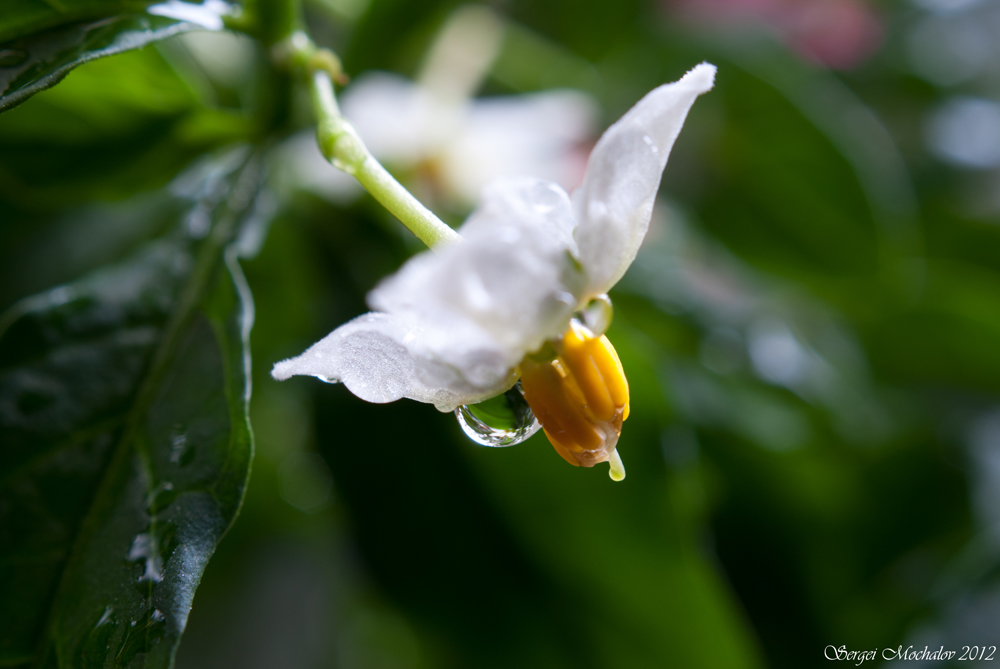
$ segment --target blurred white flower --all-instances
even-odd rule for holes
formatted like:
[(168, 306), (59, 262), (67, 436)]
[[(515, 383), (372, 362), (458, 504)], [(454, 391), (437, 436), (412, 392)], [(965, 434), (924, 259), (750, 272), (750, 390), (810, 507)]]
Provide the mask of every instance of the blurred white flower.
[(958, 166), (975, 169), (988, 169), (1000, 166), (1000, 104), (990, 99), (963, 97), (957, 97), (949, 100), (931, 114), (926, 125), (927, 141), (931, 150), (940, 157)]
[[(561, 90), (522, 95), (472, 99), (503, 44), (504, 23), (484, 6), (465, 6), (454, 13), (435, 42), (416, 81), (383, 71), (362, 74), (344, 90), (340, 101), (343, 114), (352, 123), (373, 155), (398, 175), (424, 188), (426, 196), (466, 211), (481, 199), (482, 189), (497, 178), (530, 176), (553, 181), (566, 188), (578, 186), (585, 170), (586, 144), (593, 138), (597, 106), (590, 96), (577, 91)], [(289, 144), (287, 166), (300, 185), (330, 199), (343, 201), (361, 194), (347, 175), (328, 170), (314, 143), (302, 140)]]
[(908, 56), (915, 71), (922, 77), (939, 86), (953, 86), (969, 80), (981, 74), (995, 60), (994, 27), (977, 14), (937, 15), (933, 14), (922, 19), (907, 36)]
[(785, 44), (798, 55), (816, 64), (835, 69), (853, 69), (876, 52), (882, 41), (883, 26), (875, 4), (867, 0), (661, 0), (687, 20), (727, 32), (764, 31)]
[(388, 72), (363, 75), (344, 93), (342, 107), (375, 157), (398, 171), (412, 171), (448, 201), (467, 206), (479, 200), (485, 186), (496, 179), (529, 175), (555, 182), (567, 188), (577, 185), (584, 171), (586, 154), (580, 148), (592, 135), (595, 104), (583, 93), (565, 90), (526, 95), (455, 101), (443, 99), (432, 89)]
[[(654, 201), (669, 153), (694, 100), (713, 86), (715, 66), (701, 64), (675, 83), (656, 88), (605, 132), (591, 154), (583, 184), (571, 196), (554, 182), (526, 178), (496, 182), (486, 190), (484, 201), (460, 229), (461, 243), (416, 256), (367, 295), (374, 310), (340, 327), (299, 356), (276, 364), (271, 374), (279, 380), (302, 374), (342, 382), (358, 397), (378, 404), (405, 397), (433, 404), (444, 412), (491, 397), (510, 389), (522, 371), (522, 361), (547, 345), (577, 336), (569, 324), (574, 312), (611, 288), (631, 264), (647, 230)], [(624, 403), (610, 390), (614, 404), (605, 422), (618, 424), (607, 445), (612, 453), (627, 409), (627, 385)], [(609, 458), (607, 447), (595, 455), (566, 458), (575, 464), (590, 465)], [(595, 364), (621, 367), (609, 343)], [(525, 395), (555, 446), (552, 431), (525, 387)], [(598, 341), (593, 335), (580, 340)]]

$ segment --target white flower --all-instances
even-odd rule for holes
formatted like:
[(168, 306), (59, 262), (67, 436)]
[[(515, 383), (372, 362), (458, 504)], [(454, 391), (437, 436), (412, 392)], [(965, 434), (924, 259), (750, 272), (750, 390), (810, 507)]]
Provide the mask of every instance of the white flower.
[[(479, 199), (485, 186), (498, 179), (529, 174), (570, 188), (580, 183), (587, 159), (582, 148), (594, 134), (595, 104), (588, 95), (570, 90), (466, 100), (457, 103), (442, 103), (427, 88), (390, 73), (378, 72), (362, 75), (346, 91), (342, 100), (343, 115), (351, 122), (372, 154), (399, 174), (409, 173), (431, 189), (442, 201), (466, 211)], [(302, 132), (287, 140), (278, 152), (282, 173), (292, 187), (303, 188), (335, 202), (349, 202), (364, 193), (358, 182), (344, 172), (328, 170), (328, 162), (319, 151), (312, 131)]]
[[(350, 84), (340, 97), (341, 108), (372, 154), (396, 174), (420, 187), (436, 200), (465, 212), (479, 201), (483, 188), (495, 179), (526, 175), (551, 180), (569, 189), (579, 184), (586, 164), (583, 145), (593, 139), (597, 106), (589, 95), (572, 90), (472, 99), (501, 49), (506, 29), (503, 20), (483, 5), (465, 5), (453, 13), (434, 42), (415, 81), (388, 72), (366, 72)], [(362, 193), (356, 182), (346, 174), (322, 168), (324, 161), (310, 133), (303, 133), (283, 146), (283, 170), (294, 184), (336, 201), (348, 201)]]
[[(713, 86), (715, 67), (702, 63), (676, 82), (656, 88), (605, 132), (591, 154), (583, 184), (571, 196), (553, 182), (526, 178), (496, 182), (486, 190), (483, 203), (459, 230), (464, 241), (416, 256), (367, 295), (369, 304), (375, 310), (340, 327), (299, 356), (276, 364), (272, 373), (279, 381), (300, 374), (344, 383), (351, 392), (364, 400), (381, 403), (405, 397), (432, 404), (444, 412), (503, 393), (517, 381), (522, 361), (550, 341), (559, 341), (576, 310), (614, 285), (633, 261), (648, 227), (652, 207), (669, 153), (694, 100)], [(596, 461), (610, 457), (605, 449)], [(594, 464), (578, 458), (574, 464)]]
[(499, 178), (530, 175), (571, 187), (579, 183), (585, 161), (578, 148), (593, 136), (595, 105), (590, 97), (580, 92), (568, 90), (522, 95), (475, 99), (448, 97), (428, 85), (415, 83), (395, 74), (379, 72), (364, 75), (346, 89), (342, 101), (342, 109), (374, 156), (397, 170), (410, 171), (430, 182), (448, 201), (468, 206), (478, 201), (485, 186)]

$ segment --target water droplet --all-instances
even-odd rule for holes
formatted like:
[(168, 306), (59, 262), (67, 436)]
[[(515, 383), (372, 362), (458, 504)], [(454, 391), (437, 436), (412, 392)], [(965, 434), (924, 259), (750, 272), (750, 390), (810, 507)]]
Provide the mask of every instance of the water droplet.
[(147, 494), (146, 502), (147, 512), (151, 515), (155, 515), (171, 504), (177, 497), (179, 491), (175, 491), (172, 483), (168, 481), (163, 481)]
[(183, 426), (179, 425), (175, 425), (172, 432), (171, 439), (170, 454), (169, 458), (170, 462), (184, 466), (188, 465), (193, 461), (195, 454), (193, 447), (189, 442), (187, 435), (183, 431)]
[(321, 375), (315, 375), (315, 377), (325, 383), (333, 384), (337, 384), (342, 382), (340, 380), (335, 378)]
[(112, 621), (113, 608), (107, 605), (102, 615), (96, 624), (94, 628), (100, 627)]
[(515, 386), (503, 394), (480, 403), (460, 406), (455, 411), (459, 424), (470, 439), (484, 446), (497, 447), (511, 446), (523, 442), (537, 432), (541, 427), (524, 397), (519, 381)]
[(134, 539), (128, 554), (129, 562), (145, 561), (143, 574), (139, 578), (139, 582), (146, 581), (159, 582), (163, 580), (162, 570), (163, 562), (159, 552), (158, 543), (153, 533), (140, 533)]
[(613, 314), (613, 307), (610, 299), (606, 294), (602, 294), (595, 297), (582, 309), (581, 314), (583, 322), (594, 335), (599, 337), (605, 333), (610, 325)]
[(106, 605), (103, 611), (93, 627), (86, 636), (83, 645), (82, 657), (106, 657), (111, 646), (111, 641), (118, 629), (118, 621), (113, 608)]
[(357, 166), (349, 162), (348, 162), (335, 158), (331, 162), (333, 166), (348, 174), (354, 176), (357, 172)]
[(158, 522), (149, 526), (142, 532), (135, 536), (126, 557), (129, 562), (140, 563), (143, 572), (137, 576), (137, 584), (148, 582), (158, 583), (163, 580), (165, 566), (178, 545), (176, 534), (177, 527), (173, 523), (165, 522)]
[(19, 49), (0, 49), (0, 68), (6, 68), (15, 67), (22, 64), (28, 56), (28, 53)]
[[(107, 650), (111, 650), (111, 655), (115, 657), (115, 666), (132, 666), (134, 657), (141, 653), (149, 653), (152, 648), (161, 643), (167, 629), (166, 616), (156, 608), (148, 609), (139, 619), (130, 621), (129, 627), (123, 638), (119, 636), (114, 637), (114, 641), (117, 652), (106, 642), (113, 640), (109, 633), (105, 637), (105, 653), (95, 653), (97, 657), (108, 655)], [(99, 650), (95, 642), (101, 638), (96, 634), (92, 634), (91, 648)], [(114, 631), (114, 627), (108, 626), (107, 630)]]

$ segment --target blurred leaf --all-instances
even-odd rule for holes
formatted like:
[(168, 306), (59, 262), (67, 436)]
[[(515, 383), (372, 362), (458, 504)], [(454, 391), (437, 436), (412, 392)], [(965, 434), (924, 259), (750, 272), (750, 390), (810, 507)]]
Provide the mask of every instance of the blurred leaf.
[[(700, 519), (687, 517), (687, 513), (700, 514), (699, 503), (683, 497), (690, 493), (696, 500), (705, 494), (694, 470), (685, 492), (676, 478), (665, 476), (662, 432), (672, 411), (659, 387), (656, 352), (645, 337), (619, 319), (609, 332), (628, 374), (632, 409), (618, 445), (629, 474), (622, 484), (610, 482), (605, 464), (590, 470), (567, 468), (541, 434), (518, 447), (504, 450), (463, 448), (528, 550), (545, 565), (552, 579), (566, 587), (599, 614), (589, 637), (602, 667), (760, 667), (759, 650), (729, 592), (701, 551)], [(707, 657), (691, 639), (712, 639), (712, 653)]]
[[(516, 531), (497, 514), (495, 504), (480, 486), (459, 450), (472, 447), (461, 434), (453, 417), (410, 401), (374, 406), (348, 396), (343, 387), (317, 390), (317, 442), (334, 475), (337, 490), (352, 519), (360, 549), (371, 574), (449, 660), (431, 661), (429, 667), (558, 667), (595, 668), (602, 665), (595, 653), (594, 621), (606, 621), (590, 602), (581, 601), (580, 592), (552, 579), (519, 542)], [(533, 441), (521, 447), (542, 446)], [(351, 447), (363, 441), (365, 448)]]
[(492, 68), (492, 76), (500, 82), (518, 92), (534, 91), (549, 88), (576, 88), (591, 92), (600, 92), (602, 82), (597, 70), (588, 62), (570, 51), (512, 22), (507, 25), (502, 50)]
[(179, 230), (116, 266), (19, 303), (0, 319), (0, 529), (0, 665), (14, 665), (34, 659), (43, 667), (170, 666), (205, 565), (240, 508), (253, 450), (247, 417), (251, 302), (230, 240), (255, 201), (261, 169), (255, 159), (201, 172), (173, 190), (192, 194), (163, 204), (176, 210)]
[(32, 33), (62, 23), (90, 18), (140, 10), (153, 3), (154, 0), (7, 0), (0, 21), (0, 40), (7, 40)]
[[(63, 79), (73, 68), (92, 60), (138, 48), (185, 31), (209, 28), (222, 29), (221, 11), (229, 10), (225, 3), (208, 3), (204, 6), (176, 2), (153, 6), (143, 13), (134, 13), (149, 3), (94, 3), (49, 0), (48, 14), (58, 7), (59, 11), (52, 19), (27, 19), (31, 14), (26, 8), (46, 8), (46, 4), (37, 0), (15, 0), (16, 6), (4, 8), (4, 19), (0, 21), (0, 40), (7, 42), (0, 45), (0, 112), (10, 109), (40, 91), (51, 87)], [(80, 16), (91, 16), (90, 20), (56, 27), (37, 33), (25, 30), (24, 26), (53, 25)], [(178, 6), (186, 6), (186, 11), (178, 11)]]
[(815, 280), (814, 272), (828, 279), (847, 277), (870, 277), (877, 271), (877, 233), (857, 178), (850, 166), (827, 139), (779, 94), (760, 82), (731, 69), (720, 75), (719, 97), (725, 97), (730, 118), (712, 167), (721, 171), (712, 191), (705, 194), (705, 225), (742, 256), (773, 271)]
[[(663, 470), (655, 414), (648, 412), (643, 423), (628, 426), (627, 483), (618, 485), (608, 479), (606, 466), (584, 471), (564, 464), (541, 435), (510, 449), (481, 449), (464, 438), (453, 418), (408, 401), (378, 407), (347, 396), (343, 389), (318, 388), (317, 435), (352, 521), (365, 562), (388, 594), (405, 609), (420, 630), (443, 647), (450, 661), (431, 661), (429, 667), (666, 667), (756, 667), (760, 664), (754, 643), (722, 583), (699, 553), (696, 535), (680, 525)], [(708, 655), (689, 639), (712, 640), (712, 653)], [(367, 448), (350, 447), (363, 437)]]
[(49, 211), (74, 201), (121, 198), (142, 190), (162, 186), (195, 157), (224, 143), (248, 137), (252, 123), (242, 114), (204, 106), (188, 85), (155, 49), (143, 49), (89, 63), (73, 72), (63, 83), (0, 116), (0, 197), (23, 209)]
[(1000, 334), (1000, 299), (997, 291), (1000, 286), (1000, 273), (971, 264), (952, 261), (934, 261), (927, 265), (927, 286), (923, 300), (911, 309), (892, 314), (869, 325), (866, 332), (868, 347), (875, 369), (891, 381), (921, 385), (950, 387), (957, 390), (997, 393), (1000, 388), (1000, 350), (997, 345)]
[(571, 49), (588, 60), (598, 62), (618, 45), (633, 43), (641, 36), (635, 28), (640, 25), (643, 8), (640, 0), (628, 0), (613, 3), (597, 2), (590, 3), (582, 12), (578, 3), (571, 0), (554, 0), (544, 3), (527, 1), (512, 2), (510, 13), (514, 19)]

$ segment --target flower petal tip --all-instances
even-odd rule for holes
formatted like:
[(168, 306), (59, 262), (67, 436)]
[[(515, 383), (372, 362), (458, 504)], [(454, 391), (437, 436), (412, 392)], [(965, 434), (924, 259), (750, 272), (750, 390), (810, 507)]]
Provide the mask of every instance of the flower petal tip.
[(274, 364), (271, 373), (272, 378), (279, 381), (283, 381), (288, 379), (295, 374), (292, 368), (292, 363), (294, 359), (287, 359)]
[(685, 83), (696, 89), (701, 93), (707, 92), (712, 89), (714, 85), (714, 81), (717, 70), (716, 66), (706, 62), (703, 62), (693, 68), (684, 75), (678, 83)]

